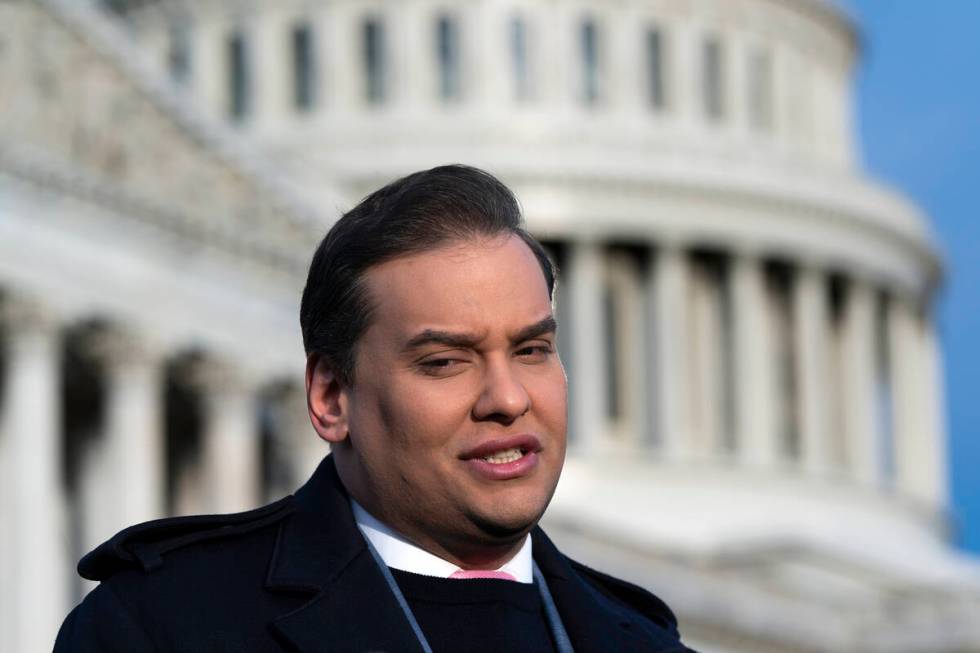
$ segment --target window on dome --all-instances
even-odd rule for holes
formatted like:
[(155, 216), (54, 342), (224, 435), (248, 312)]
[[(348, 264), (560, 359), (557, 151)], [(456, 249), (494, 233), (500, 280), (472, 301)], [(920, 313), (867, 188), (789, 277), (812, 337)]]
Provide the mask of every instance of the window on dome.
[(293, 72), (293, 103), (295, 108), (302, 111), (310, 110), (316, 102), (316, 60), (312, 29), (308, 23), (300, 23), (293, 27), (291, 35), (292, 66)]
[(710, 37), (704, 40), (702, 51), (702, 97), (705, 116), (712, 121), (720, 121), (724, 116), (725, 111), (723, 90), (724, 86), (724, 75), (722, 46), (717, 37)]
[(461, 94), (460, 83), (460, 62), (459, 31), (458, 22), (452, 17), (444, 15), (437, 18), (436, 52), (438, 71), (439, 97), (444, 101), (458, 100)]
[(380, 20), (373, 18), (369, 18), (364, 21), (362, 33), (364, 75), (365, 85), (364, 90), (366, 100), (372, 104), (380, 104), (386, 99), (387, 85), (385, 65), (386, 64), (385, 37), (384, 27)]
[(771, 131), (773, 126), (773, 108), (772, 61), (769, 52), (758, 50), (751, 53), (748, 64), (748, 83), (749, 119), (751, 127), (758, 131)]
[(582, 98), (585, 103), (591, 105), (595, 104), (599, 101), (600, 95), (598, 30), (595, 21), (587, 18), (581, 25), (580, 38), (582, 73)]
[(177, 21), (169, 24), (169, 39), (167, 57), (167, 65), (169, 74), (172, 80), (181, 85), (185, 84), (189, 81), (191, 73), (191, 32), (189, 24), (185, 21)]
[(515, 16), (510, 22), (510, 47), (513, 70), (514, 92), (514, 98), (520, 101), (531, 99), (531, 83), (529, 65), (527, 41), (527, 26), (523, 17)]
[(237, 31), (231, 34), (227, 41), (228, 73), (228, 115), (235, 120), (243, 120), (251, 112), (251, 88), (250, 69), (247, 44), (244, 33)]
[(649, 28), (646, 33), (645, 44), (647, 83), (647, 90), (649, 102), (653, 108), (660, 110), (666, 108), (666, 93), (664, 75), (664, 40), (661, 30), (657, 28)]

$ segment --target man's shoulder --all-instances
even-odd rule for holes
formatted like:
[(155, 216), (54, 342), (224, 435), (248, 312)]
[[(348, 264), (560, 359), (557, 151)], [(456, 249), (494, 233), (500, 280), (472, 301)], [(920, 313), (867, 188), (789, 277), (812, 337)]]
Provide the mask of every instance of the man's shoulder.
[(235, 549), (246, 548), (268, 538), (270, 529), (289, 517), (294, 509), (294, 496), (289, 496), (262, 507), (238, 513), (174, 517), (155, 520), (133, 525), (121, 531), (83, 557), (78, 564), (78, 574), (90, 580), (104, 581), (123, 571), (151, 572), (162, 567), (171, 559), (204, 558), (230, 558)]
[(118, 650), (211, 650), (214, 634), (220, 632), (227, 650), (268, 650), (267, 621), (298, 606), (303, 599), (297, 596), (265, 596), (269, 566), (282, 527), (295, 511), (294, 498), (288, 497), (266, 506), (241, 513), (168, 518), (137, 524), (122, 531), (82, 558), (77, 568), (81, 576), (102, 582), (67, 616), (58, 638), (55, 651), (107, 650), (100, 644), (109, 641), (119, 642)]
[(565, 557), (570, 566), (594, 588), (607, 598), (616, 604), (631, 611), (638, 613), (658, 626), (670, 632), (676, 633), (678, 626), (677, 618), (669, 606), (655, 594), (641, 587), (597, 570), (573, 559)]

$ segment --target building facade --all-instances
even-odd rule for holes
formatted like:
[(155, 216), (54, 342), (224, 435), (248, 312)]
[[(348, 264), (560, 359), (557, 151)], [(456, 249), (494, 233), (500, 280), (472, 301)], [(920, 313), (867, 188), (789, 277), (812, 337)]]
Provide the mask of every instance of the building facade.
[[(520, 197), (531, 230), (545, 242), (559, 265), (560, 350), (570, 376), (571, 458), (546, 521), (567, 551), (651, 588), (674, 606), (692, 646), (711, 652), (980, 651), (980, 570), (949, 549), (941, 361), (931, 309), (943, 268), (925, 218), (900, 195), (863, 175), (852, 126), (852, 75), (861, 51), (856, 24), (843, 10), (820, 0), (471, 0), (143, 0), (90, 4), (55, 0), (0, 1), (0, 88), (30, 90), (0, 95), (0, 292), (3, 298), (2, 505), (15, 522), (2, 541), (12, 583), (0, 630), (12, 651), (37, 649), (85, 586), (66, 584), (68, 562), (127, 523), (165, 514), (240, 509), (290, 490), (325, 453), (304, 421), (297, 303), (309, 254), (332, 220), (370, 190), (406, 172), (458, 160), (498, 174)], [(37, 587), (63, 587), (57, 602)]]

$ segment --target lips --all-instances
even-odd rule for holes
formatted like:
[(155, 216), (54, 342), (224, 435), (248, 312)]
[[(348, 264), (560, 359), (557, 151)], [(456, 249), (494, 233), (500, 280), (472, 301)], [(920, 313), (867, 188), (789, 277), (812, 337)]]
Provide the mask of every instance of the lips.
[(542, 448), (539, 440), (530, 434), (489, 440), (465, 452), (461, 457), (472, 472), (480, 478), (490, 481), (505, 481), (528, 476), (536, 469), (538, 462), (538, 453)]

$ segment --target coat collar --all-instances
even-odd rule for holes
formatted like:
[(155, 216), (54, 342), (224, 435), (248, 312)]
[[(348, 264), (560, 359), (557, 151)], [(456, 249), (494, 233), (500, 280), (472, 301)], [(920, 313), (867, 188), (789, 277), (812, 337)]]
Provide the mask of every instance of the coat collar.
[[(364, 651), (421, 651), (410, 627), (370, 553), (353, 519), (348, 498), (339, 478), (331, 455), (323, 460), (310, 480), (295, 495), (295, 511), (280, 529), (265, 586), (270, 592), (309, 593), (311, 600), (298, 609), (276, 618), (272, 624), (273, 631), (296, 650), (306, 652), (322, 650), (328, 640), (341, 650)], [(532, 532), (534, 557), (546, 579), (567, 631), (578, 653), (597, 653), (610, 650), (651, 650), (634, 633), (633, 622), (626, 613), (617, 609), (581, 579), (541, 529), (536, 527)]]
[(339, 644), (336, 650), (365, 651), (421, 651), (420, 647), (412, 647), (415, 637), (355, 525), (347, 495), (340, 481), (332, 456), (328, 456), (321, 463), (309, 481), (296, 493), (294, 514), (280, 528), (265, 587), (271, 591), (312, 593), (312, 599), (300, 608), (275, 619), (272, 624), (273, 631), (297, 651), (308, 652), (323, 650), (326, 640)]

